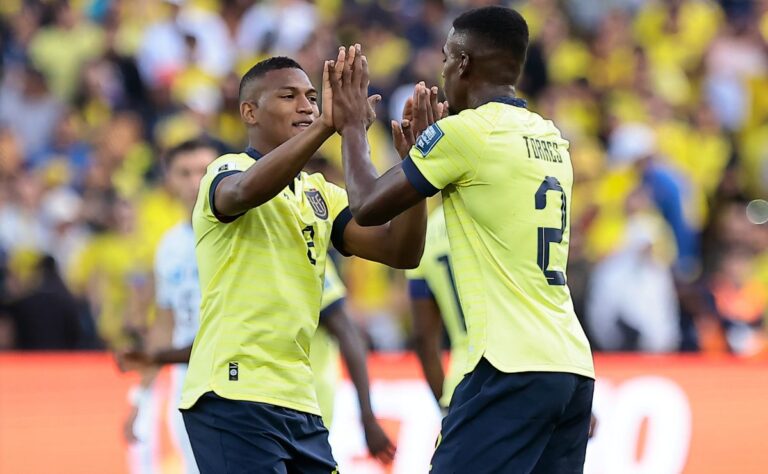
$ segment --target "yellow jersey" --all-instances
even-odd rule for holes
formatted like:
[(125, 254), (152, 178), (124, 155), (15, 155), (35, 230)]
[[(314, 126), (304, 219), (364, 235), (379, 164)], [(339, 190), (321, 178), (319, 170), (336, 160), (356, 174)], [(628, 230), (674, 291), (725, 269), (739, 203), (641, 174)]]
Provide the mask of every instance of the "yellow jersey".
[(443, 385), (443, 394), (439, 404), (448, 407), (453, 393), (463, 376), (466, 363), (468, 342), (466, 323), (459, 299), (450, 253), (450, 247), (443, 210), (441, 206), (431, 212), (428, 221), (424, 253), (417, 269), (405, 271), (409, 282), (410, 294), (412, 298), (432, 298), (437, 302), (451, 346), (450, 362)]
[(180, 406), (183, 410), (190, 408), (202, 394), (212, 391), (224, 398), (265, 403), (320, 415), (309, 361), (310, 343), (318, 323), (327, 251), (332, 240), (341, 245), (344, 228), (351, 218), (345, 190), (325, 181), (322, 175), (301, 173), (277, 195), (267, 202), (236, 217), (219, 216), (212, 204), (216, 186), (226, 176), (247, 170), (261, 156), (250, 148), (247, 153), (223, 155), (212, 163), (201, 181), (199, 194), (192, 216), (201, 291), (200, 328), (194, 342)]
[(467, 371), (471, 371), (483, 357), (501, 372), (553, 371), (573, 373), (594, 378), (594, 368), (589, 343), (576, 316), (565, 276), (568, 255), (570, 202), (573, 174), (567, 143), (553, 123), (526, 109), (522, 100), (503, 98), (446, 118), (429, 127), (420, 137), (403, 164), (405, 174), (414, 187), (427, 197), (441, 190), (450, 245), (453, 270), (469, 336)]
[[(335, 389), (340, 377), (340, 367), (339, 363), (340, 355), (338, 343), (321, 324), (317, 329), (311, 343), (310, 354), (310, 361), (314, 377), (319, 407), (325, 426), (330, 427), (332, 423), (334, 411)], [(339, 308), (344, 302), (346, 294), (346, 289), (340, 278), (332, 260), (328, 259), (326, 263), (326, 270), (323, 291), (319, 316), (320, 322)]]

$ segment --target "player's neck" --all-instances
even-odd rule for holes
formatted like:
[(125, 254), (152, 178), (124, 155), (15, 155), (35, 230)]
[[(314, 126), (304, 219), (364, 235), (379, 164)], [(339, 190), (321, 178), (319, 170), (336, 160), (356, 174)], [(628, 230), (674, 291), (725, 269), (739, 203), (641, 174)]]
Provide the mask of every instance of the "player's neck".
[(493, 100), (501, 97), (508, 98), (516, 98), (515, 86), (511, 85), (483, 84), (470, 88), (468, 95), (468, 104), (469, 108), (476, 108)]
[(260, 153), (260, 154), (265, 155), (275, 149), (279, 145), (275, 145), (272, 141), (265, 138), (256, 133), (249, 133), (249, 147), (254, 149)]

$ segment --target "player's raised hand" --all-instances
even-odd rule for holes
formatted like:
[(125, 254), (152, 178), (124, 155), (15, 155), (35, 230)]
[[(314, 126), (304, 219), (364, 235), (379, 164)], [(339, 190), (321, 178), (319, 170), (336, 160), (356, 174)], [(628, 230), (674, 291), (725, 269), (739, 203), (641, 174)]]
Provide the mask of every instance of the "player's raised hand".
[(376, 107), (382, 100), (382, 96), (378, 94), (373, 95), (368, 97), (367, 101), (368, 103), (368, 114), (366, 124), (366, 129), (370, 128), (370, 127), (375, 121), (377, 116), (375, 111)]
[(334, 66), (334, 74), (329, 74), (333, 96), (333, 122), (336, 130), (342, 133), (346, 126), (363, 124), (365, 126), (369, 126), (375, 116), (372, 110), (371, 103), (380, 99), (373, 95), (370, 99), (367, 95), (368, 83), (368, 77), (367, 62), (361, 53), (361, 48), (358, 43), (345, 51), (341, 47), (339, 56)]
[(401, 122), (392, 120), (391, 125), (393, 143), (400, 157), (405, 158), (417, 139), (426, 128), (437, 121), (447, 116), (448, 112), (448, 102), (438, 102), (438, 87), (427, 88), (423, 81), (414, 86), (413, 96), (407, 99), (404, 105)]
[(333, 97), (331, 77), (341, 78), (341, 70), (337, 68), (344, 66), (346, 52), (343, 47), (339, 49), (336, 60), (329, 60), (324, 63), (322, 82), (322, 113), (320, 118), (327, 127), (334, 127), (333, 118)]
[(388, 465), (393, 462), (396, 452), (396, 448), (390, 440), (376, 419), (372, 417), (363, 420), (363, 425), (366, 441), (370, 454), (381, 462)]
[(401, 159), (403, 159), (407, 157), (411, 148), (415, 142), (415, 140), (410, 125), (410, 120), (405, 119), (400, 122), (392, 119), (391, 124), (392, 138), (396, 150)]

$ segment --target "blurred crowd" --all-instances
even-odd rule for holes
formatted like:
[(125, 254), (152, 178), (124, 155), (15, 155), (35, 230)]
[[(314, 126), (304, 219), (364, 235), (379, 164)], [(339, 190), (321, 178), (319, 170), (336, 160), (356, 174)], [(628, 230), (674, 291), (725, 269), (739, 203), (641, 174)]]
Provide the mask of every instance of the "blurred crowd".
[[(152, 257), (161, 234), (187, 216), (166, 188), (159, 158), (170, 147), (201, 134), (218, 142), (222, 151), (244, 149), (246, 137), (238, 117), (238, 78), (256, 61), (272, 55), (289, 55), (300, 62), (317, 85), (323, 60), (334, 56), (338, 44), (363, 43), (370, 61), (371, 90), (385, 97), (370, 135), (373, 159), (382, 171), (395, 161), (387, 127), (417, 80), (439, 85), (444, 38), (457, 11), (494, 2), (466, 0), (317, 0), (4, 0), (0, 5), (0, 350), (124, 348), (139, 341), (153, 315)], [(570, 142), (575, 176), (571, 215), (571, 257), (568, 276), (577, 310), (596, 350), (732, 352), (751, 356), (764, 350), (768, 309), (768, 225), (760, 199), (768, 197), (768, 1), (654, 0), (530, 0), (510, 3), (530, 22), (531, 46), (519, 91), (533, 110), (556, 123)], [(403, 273), (357, 259), (345, 259), (341, 270), (349, 291), (349, 310), (376, 350), (399, 350), (410, 346), (408, 309)], [(322, 148), (317, 164), (332, 180), (340, 175), (340, 140), (335, 136)]]

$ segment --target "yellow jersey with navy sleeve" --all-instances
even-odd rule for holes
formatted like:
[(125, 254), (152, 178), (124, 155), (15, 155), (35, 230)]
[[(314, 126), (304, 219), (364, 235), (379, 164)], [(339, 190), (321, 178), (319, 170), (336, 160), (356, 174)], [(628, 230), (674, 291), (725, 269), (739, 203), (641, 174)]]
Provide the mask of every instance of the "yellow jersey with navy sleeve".
[(456, 285), (444, 213), (441, 205), (429, 214), (424, 252), (419, 265), (416, 269), (406, 271), (409, 287), (409, 291), (411, 299), (428, 298), (433, 299), (437, 302), (451, 346), (450, 362), (443, 385), (443, 394), (439, 404), (448, 408), (454, 390), (463, 377), (467, 356), (468, 339), (465, 319), (462, 310)]
[(570, 202), (573, 174), (567, 143), (553, 123), (526, 109), (522, 100), (503, 98), (446, 118), (429, 127), (420, 137), (403, 164), (404, 172), (413, 186), (427, 197), (441, 190), (456, 282), (469, 336), (467, 371), (471, 371), (484, 356), (496, 369), (506, 373), (536, 371), (567, 372), (594, 378), (593, 362), (589, 343), (575, 314), (565, 275), (568, 254)]
[(341, 246), (344, 228), (351, 218), (345, 190), (325, 181), (322, 175), (301, 173), (275, 197), (261, 205), (235, 217), (222, 216), (216, 211), (213, 199), (217, 185), (224, 177), (247, 170), (261, 156), (250, 148), (246, 153), (224, 155), (213, 161), (203, 179), (192, 216), (201, 291), (200, 327), (194, 343), (180, 406), (183, 410), (192, 407), (200, 396), (211, 391), (224, 398), (265, 403), (320, 415), (309, 358), (311, 341), (318, 323), (327, 251), (332, 240)]
[(311, 342), (310, 361), (314, 376), (316, 393), (321, 414), (326, 427), (330, 427), (333, 421), (335, 394), (337, 385), (341, 374), (340, 367), (340, 350), (337, 342), (323, 326), (322, 321), (343, 306), (346, 295), (346, 288), (340, 278), (332, 260), (330, 258), (326, 260), (326, 268), (323, 291), (319, 315), (320, 323)]

